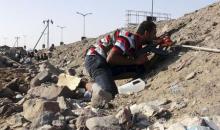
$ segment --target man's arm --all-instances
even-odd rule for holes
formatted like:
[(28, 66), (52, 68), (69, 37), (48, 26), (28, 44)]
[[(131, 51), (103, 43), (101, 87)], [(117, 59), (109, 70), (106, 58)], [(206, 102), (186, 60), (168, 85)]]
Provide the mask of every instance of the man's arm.
[(123, 54), (121, 49), (117, 47), (113, 47), (110, 51), (107, 58), (107, 62), (111, 65), (138, 65), (143, 64), (147, 61), (148, 61), (147, 55), (145, 54), (142, 55), (134, 59), (135, 58), (129, 58), (123, 55)]

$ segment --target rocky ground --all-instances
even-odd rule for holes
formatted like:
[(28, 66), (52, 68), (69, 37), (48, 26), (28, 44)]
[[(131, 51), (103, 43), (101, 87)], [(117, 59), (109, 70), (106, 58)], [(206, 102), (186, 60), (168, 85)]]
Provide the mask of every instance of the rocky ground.
[[(0, 56), (0, 117), (0, 129), (6, 130), (15, 129), (71, 129), (69, 130), (82, 129), (96, 130), (105, 129), (112, 130), (121, 129), (172, 130), (220, 130), (220, 70), (219, 66), (220, 62), (220, 57), (219, 53), (210, 52), (179, 48), (172, 48), (170, 55), (157, 62), (143, 78), (146, 84), (145, 89), (142, 91), (128, 95), (123, 95), (119, 94), (110, 104), (103, 109), (95, 109), (90, 107), (90, 102), (83, 98), (84, 91), (81, 87), (84, 80), (89, 78), (83, 66), (83, 54), (85, 49), (96, 42), (96, 38), (60, 46), (53, 51), (52, 56), (48, 61), (38, 62), (34, 61), (32, 65), (20, 64), (3, 56)], [(213, 48), (220, 48), (220, 3), (218, 2), (183, 16), (177, 19), (169, 21), (161, 21), (157, 23), (158, 36), (166, 32), (172, 32), (171, 38), (177, 46), (183, 44)], [(119, 86), (128, 82), (132, 79), (115, 81)], [(131, 31), (135, 31), (135, 27), (125, 28)]]

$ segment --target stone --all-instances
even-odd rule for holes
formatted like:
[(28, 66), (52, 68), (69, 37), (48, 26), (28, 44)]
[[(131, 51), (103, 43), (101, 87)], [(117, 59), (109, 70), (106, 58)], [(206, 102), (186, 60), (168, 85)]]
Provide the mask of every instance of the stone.
[(17, 99), (22, 99), (24, 97), (20, 94), (18, 94), (14, 97)]
[(66, 70), (66, 74), (73, 76), (77, 73), (76, 72), (74, 68), (70, 68)]
[(187, 105), (187, 103), (186, 102), (181, 100), (182, 101), (176, 101), (171, 103), (170, 110), (172, 111), (176, 109), (179, 110), (186, 107)]
[(57, 85), (60, 86), (64, 86), (68, 87), (71, 91), (75, 90), (78, 86), (80, 84), (81, 78), (75, 77), (77, 76), (72, 76), (67, 74), (61, 73), (63, 74), (60, 74), (58, 78), (58, 82)]
[(112, 94), (102, 89), (101, 88), (98, 84), (94, 83), (92, 86), (93, 91), (92, 95), (91, 102), (92, 107), (97, 108), (104, 108), (106, 104), (107, 104), (113, 99)]
[(97, 116), (96, 113), (95, 114), (92, 110), (88, 109), (82, 109), (80, 113), (80, 116), (76, 119), (76, 123), (75, 124), (78, 129), (86, 128), (86, 120), (95, 116)]
[(50, 86), (40, 86), (31, 88), (27, 93), (31, 96), (35, 97), (39, 97), (47, 99), (56, 99), (58, 96), (71, 97), (73, 98), (74, 97), (74, 93), (68, 88), (64, 86), (58, 86), (53, 84)]
[[(207, 125), (214, 130), (220, 129), (220, 125), (219, 127), (218, 124), (214, 122), (213, 118), (212, 120), (207, 117), (202, 117)], [(219, 123), (220, 123), (220, 122), (219, 121)]]
[(22, 93), (27, 93), (27, 92), (29, 89), (29, 85), (27, 84), (19, 84), (19, 92)]
[(11, 128), (20, 127), (18, 126), (23, 126), (24, 123), (27, 122), (21, 114), (19, 113), (20, 114), (16, 114), (12, 116), (8, 119), (7, 120), (6, 122), (10, 125)]
[(203, 107), (203, 109), (202, 107), (200, 111), (201, 115), (207, 115), (209, 112), (209, 108), (207, 107)]
[(152, 116), (158, 112), (159, 110), (160, 109), (154, 106), (149, 105), (146, 103), (143, 103), (139, 104), (138, 105), (136, 104), (132, 105), (130, 108), (132, 114), (142, 113), (144, 115), (148, 117)]
[(12, 104), (7, 104), (1, 107), (0, 108), (0, 115), (3, 116), (7, 117), (12, 115), (13, 113), (17, 113), (22, 112), (22, 106), (11, 103)]
[(31, 127), (31, 129), (39, 128), (41, 126), (48, 124), (52, 124), (52, 122), (55, 118), (56, 120), (56, 117), (54, 113), (53, 112), (45, 111), (43, 112), (32, 120)]
[(170, 126), (169, 127), (167, 130), (186, 130), (186, 128), (180, 123), (177, 123), (173, 124)]
[(199, 126), (204, 124), (204, 119), (203, 119), (199, 117), (187, 117), (185, 118), (181, 121), (179, 122), (185, 126), (190, 127), (195, 126)]
[(123, 124), (126, 123), (131, 125), (132, 123), (132, 115), (129, 107), (126, 107), (124, 108), (118, 112), (115, 116), (119, 121), (119, 124)]
[(58, 76), (56, 75), (52, 75), (51, 77), (51, 81), (56, 84), (57, 84), (58, 80)]
[(75, 124), (76, 124), (77, 129), (85, 129), (86, 127), (86, 120), (90, 118), (89, 116), (79, 116), (77, 119)]
[(18, 86), (18, 78), (16, 78), (12, 80), (3, 87), (4, 88), (9, 88), (14, 91), (17, 91), (19, 89)]
[[(0, 129), (3, 130), (10, 130), (10, 127), (7, 125), (2, 125), (4, 126), (0, 126)], [(1, 66), (0, 65), (0, 67), (1, 67)]]
[(40, 68), (39, 71), (41, 72), (47, 70), (51, 72), (52, 74), (59, 75), (61, 72), (61, 70), (54, 66), (48, 61), (44, 61), (40, 63), (39, 68)]
[(24, 97), (15, 104), (19, 105), (23, 105), (24, 102), (28, 99), (28, 95), (27, 95)]
[(0, 89), (0, 97), (4, 97), (13, 98), (11, 97), (15, 96), (15, 92), (13, 91), (9, 88), (4, 88)]
[(37, 130), (52, 130), (53, 128), (53, 126), (49, 125), (43, 125), (43, 126), (38, 128)]
[(66, 124), (65, 121), (59, 120), (53, 120), (52, 123), (53, 126), (58, 126), (56, 127), (64, 128)]
[[(53, 115), (58, 112), (60, 111), (59, 104), (56, 102), (52, 101), (48, 101), (41, 99), (31, 99), (26, 101), (25, 101), (23, 105), (23, 115), (26, 119), (30, 121), (34, 121), (37, 117), (43, 118), (45, 114), (45, 112), (51, 113), (52, 116)], [(46, 114), (46, 115), (50, 115), (51, 114)]]
[(75, 125), (73, 124), (68, 124), (68, 130), (76, 130), (77, 129)]
[(187, 128), (187, 130), (212, 130), (208, 127), (202, 126), (194, 126)]
[(110, 115), (110, 116), (99, 117), (95, 117), (91, 118), (86, 121), (86, 127), (90, 130), (99, 130), (103, 129), (104, 130), (104, 129), (109, 130), (120, 130), (122, 129), (118, 122), (118, 121), (114, 116)]
[(196, 73), (195, 72), (191, 72), (191, 73), (187, 75), (185, 79), (188, 80), (189, 80), (195, 77), (196, 75)]
[(218, 115), (212, 117), (212, 121), (220, 128), (220, 116), (216, 116)]
[[(66, 114), (65, 119), (66, 121), (70, 122), (74, 120), (75, 120), (74, 122), (75, 124), (76, 120), (77, 116), (72, 113), (67, 115)], [(72, 122), (72, 124), (73, 124), (73, 123)]]
[(40, 86), (42, 82), (43, 83), (46, 82), (51, 81), (51, 79), (52, 73), (51, 73), (47, 70), (45, 70), (39, 73), (32, 79), (30, 83), (30, 87), (33, 87)]
[(7, 98), (0, 98), (0, 107), (5, 105), (13, 103), (11, 102), (13, 101)]
[[(162, 123), (158, 122), (154, 123), (153, 125), (147, 126), (145, 123), (146, 127), (148, 127), (147, 130), (165, 130), (164, 125)], [(149, 122), (148, 125), (150, 124)], [(176, 130), (178, 129), (173, 129)]]
[(70, 108), (70, 106), (67, 102), (63, 96), (57, 98), (57, 102), (59, 103), (59, 106), (61, 110), (65, 110)]
[(171, 83), (170, 87), (169, 88), (172, 94), (177, 94), (177, 95), (182, 93), (184, 89), (182, 84), (175, 81), (176, 82)]

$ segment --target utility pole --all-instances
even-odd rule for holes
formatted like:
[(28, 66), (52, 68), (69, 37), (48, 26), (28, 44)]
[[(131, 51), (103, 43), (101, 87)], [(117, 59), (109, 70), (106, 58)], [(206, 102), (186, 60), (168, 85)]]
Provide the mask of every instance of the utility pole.
[(151, 15), (153, 19), (153, 0), (152, 1), (152, 12), (151, 10), (152, 14)]
[(82, 39), (85, 38), (86, 38), (85, 33), (85, 18), (87, 15), (91, 15), (93, 13), (86, 13), (84, 14), (80, 12), (75, 12), (78, 14), (82, 16), (83, 16), (83, 35)]
[(22, 35), (24, 39), (23, 42), (24, 45), (26, 45), (26, 39), (27, 35)]
[(63, 29), (67, 27), (64, 26), (61, 26), (57, 25), (57, 27), (61, 29), (61, 35), (60, 33), (61, 38), (60, 43), (61, 44), (65, 43), (63, 41)]
[(48, 19), (49, 20), (44, 20), (43, 23), (47, 25), (47, 47), (49, 50), (50, 45), (49, 47), (49, 25), (50, 23), (53, 24), (53, 21)]

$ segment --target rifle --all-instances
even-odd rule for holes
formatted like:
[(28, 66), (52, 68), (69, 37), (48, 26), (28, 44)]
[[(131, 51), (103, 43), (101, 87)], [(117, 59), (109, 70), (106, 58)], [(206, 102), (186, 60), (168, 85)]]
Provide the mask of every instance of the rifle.
[(136, 53), (135, 55), (137, 56), (141, 54), (148, 53), (154, 53), (158, 55), (160, 55), (167, 56), (169, 53), (167, 49), (168, 48), (162, 47), (161, 46), (154, 43), (150, 43), (152, 44), (149, 44), (144, 47), (137, 52)]
[[(151, 44), (148, 44), (140, 50), (137, 52), (136, 51), (136, 56), (137, 56), (144, 53), (149, 53), (151, 52), (161, 56), (165, 56), (169, 55), (168, 47), (165, 47), (153, 42), (149, 43)], [(180, 27), (176, 29), (175, 28), (165, 32), (161, 35), (157, 38), (161, 38), (161, 39), (165, 37), (169, 37), (174, 33), (178, 31), (181, 27)]]

